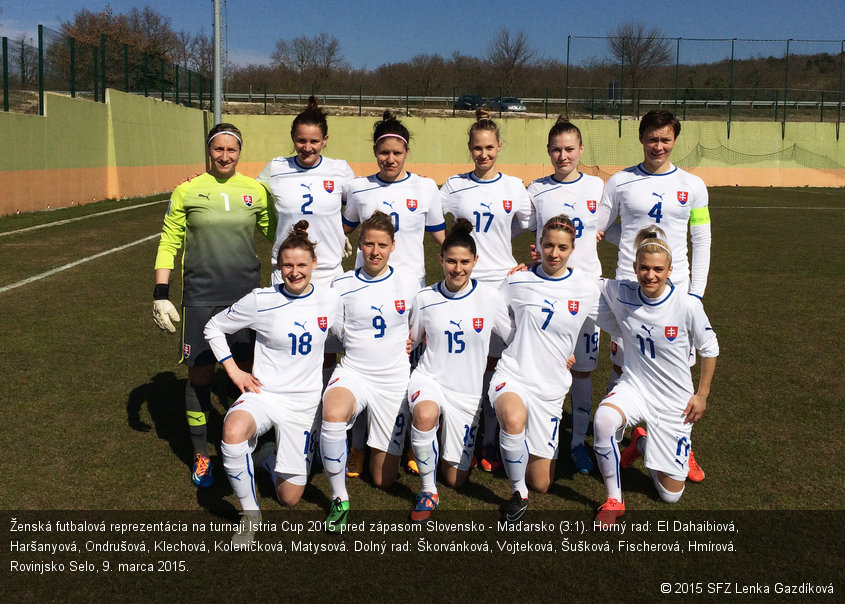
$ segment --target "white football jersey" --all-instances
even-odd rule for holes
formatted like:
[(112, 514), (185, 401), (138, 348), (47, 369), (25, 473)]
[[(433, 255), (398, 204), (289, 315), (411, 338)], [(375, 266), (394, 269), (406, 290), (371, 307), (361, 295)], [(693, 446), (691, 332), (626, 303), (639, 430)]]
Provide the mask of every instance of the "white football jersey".
[(278, 221), (271, 259), (272, 267), (276, 269), (278, 251), (283, 241), (288, 237), (290, 228), (301, 219), (309, 221), (308, 235), (310, 240), (316, 243), (317, 266), (316, 276), (338, 270), (342, 260), (345, 242), (341, 218), (341, 208), (355, 175), (346, 161), (322, 157), (316, 166), (309, 168), (302, 167), (294, 157), (276, 157), (262, 170), (257, 179), (271, 192)]
[(657, 174), (648, 173), (640, 164), (615, 173), (606, 183), (601, 200), (600, 219), (605, 223), (597, 225), (599, 230), (603, 230), (619, 216), (621, 223), (621, 236), (619, 246), (616, 278), (635, 280), (633, 265), (635, 254), (633, 247), (635, 236), (640, 229), (656, 224), (664, 231), (671, 249), (676, 282), (690, 282), (690, 292), (703, 296), (709, 269), (709, 219), (706, 225), (708, 232), (707, 250), (693, 248), (694, 261), (696, 254), (704, 254), (706, 261), (701, 261), (699, 269), (690, 277), (687, 241), (691, 210), (706, 208), (708, 204), (708, 194), (705, 184), (699, 177), (671, 165), (669, 172)]
[(716, 357), (719, 352), (718, 341), (699, 299), (669, 284), (663, 295), (654, 300), (643, 296), (637, 282), (622, 280), (600, 280), (599, 285), (602, 292), (602, 305), (607, 305), (613, 313), (620, 327), (625, 349), (624, 371), (620, 380), (629, 382), (657, 408), (683, 409), (694, 392), (689, 363), (690, 341), (703, 357)]
[(328, 333), (339, 331), (341, 318), (340, 298), (331, 288), (312, 285), (308, 293), (298, 296), (291, 295), (280, 285), (255, 289), (233, 305), (214, 316), (206, 325), (204, 334), (219, 362), (231, 356), (225, 336), (245, 328), (253, 329), (256, 333), (252, 374), (261, 382), (261, 389), (274, 393), (319, 393), (322, 388), (322, 371), (324, 344)]
[(414, 344), (425, 339), (426, 347), (415, 371), (420, 372), (437, 381), (444, 390), (470, 396), (481, 396), (483, 375), (486, 368), (491, 333), (495, 332), (507, 342), (513, 331), (506, 304), (497, 291), (488, 285), (473, 280), (471, 284), (456, 294), (449, 292), (442, 281), (421, 290), (416, 296), (411, 315), (411, 337)]
[(546, 400), (564, 398), (571, 384), (571, 374), (566, 368), (566, 361), (574, 352), (584, 321), (589, 317), (595, 319), (599, 292), (595, 277), (571, 267), (563, 277), (552, 278), (545, 275), (539, 265), (528, 270), (515, 273), (506, 279), (501, 291), (514, 316), (515, 330), (513, 340), (503, 352), (496, 369), (515, 377), (530, 388), (535, 395)]
[[(343, 215), (343, 223), (353, 229), (378, 210), (390, 216), (394, 225), (396, 246), (390, 257), (390, 265), (419, 284), (425, 284), (425, 263), (423, 243), (424, 232), (444, 231), (446, 227), (437, 187), (434, 181), (408, 172), (406, 178), (390, 183), (383, 181), (376, 175), (354, 179)], [(357, 256), (356, 267), (364, 265), (360, 249)]]
[(517, 265), (512, 252), (511, 240), (515, 226), (517, 231), (528, 229), (530, 216), (530, 203), (526, 189), (519, 178), (502, 174), (491, 180), (479, 180), (473, 172), (451, 176), (441, 188), (441, 201), (444, 214), (450, 213), (456, 218), (467, 218), (473, 225), (473, 235), (478, 251), (478, 262), (473, 271), (473, 277), (482, 281), (491, 282), (501, 281), (509, 270)]
[(409, 319), (414, 293), (398, 275), (392, 267), (388, 267), (388, 272), (381, 277), (371, 278), (362, 268), (349, 271), (334, 280), (332, 286), (340, 296), (343, 308), (343, 327), (342, 340), (346, 351), (340, 362), (341, 367), (353, 370), (373, 381), (392, 384), (399, 382), (406, 383), (410, 372), (410, 365), (406, 347), (409, 331)]
[(604, 184), (600, 178), (581, 173), (576, 180), (569, 182), (561, 182), (550, 176), (534, 180), (528, 188), (528, 194), (531, 201), (532, 209), (529, 229), (537, 232), (536, 244), (538, 253), (540, 249), (540, 238), (543, 227), (550, 218), (562, 214), (569, 217), (575, 228), (575, 248), (566, 265), (580, 269), (597, 277), (601, 275), (601, 265), (598, 257), (596, 237), (597, 211)]

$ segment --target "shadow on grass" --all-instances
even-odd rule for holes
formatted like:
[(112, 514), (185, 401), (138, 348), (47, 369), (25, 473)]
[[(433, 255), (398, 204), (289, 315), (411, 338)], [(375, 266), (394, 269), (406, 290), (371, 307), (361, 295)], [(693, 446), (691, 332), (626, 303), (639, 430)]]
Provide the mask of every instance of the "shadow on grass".
[[(133, 389), (127, 399), (126, 409), (128, 426), (138, 432), (150, 432), (154, 430), (157, 437), (167, 442), (175, 456), (190, 470), (193, 464), (194, 451), (186, 424), (184, 398), (186, 379), (176, 377), (175, 372), (161, 372), (153, 377), (151, 381)], [(197, 490), (197, 502), (200, 506), (229, 521), (237, 518), (237, 509), (224, 499), (232, 492), (220, 458), (212, 456), (212, 471), (215, 483), (211, 487)], [(226, 409), (235, 396), (230, 381), (218, 372), (212, 384), (212, 392)], [(208, 441), (218, 447), (222, 437), (222, 427), (224, 415), (213, 404), (208, 416)], [(153, 426), (141, 419), (141, 411), (145, 404)]]

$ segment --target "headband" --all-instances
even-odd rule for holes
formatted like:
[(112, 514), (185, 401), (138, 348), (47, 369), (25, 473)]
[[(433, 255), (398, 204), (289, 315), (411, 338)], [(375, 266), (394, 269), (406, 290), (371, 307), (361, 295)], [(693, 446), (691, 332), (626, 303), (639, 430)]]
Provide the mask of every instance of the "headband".
[(652, 245), (660, 248), (664, 250), (671, 258), (672, 254), (671, 250), (670, 250), (665, 246), (658, 242), (654, 242), (646, 241), (637, 247), (637, 252), (646, 246)]
[(567, 230), (571, 231), (574, 235), (575, 233), (575, 229), (570, 225), (565, 223), (559, 222), (555, 222), (548, 225), (551, 226), (558, 226), (562, 227)]
[(242, 141), (240, 137), (235, 133), (231, 131), (220, 131), (209, 137), (207, 141), (208, 146), (214, 138), (218, 136), (223, 134), (227, 134), (233, 136), (238, 141), (239, 145), (242, 145)]
[(382, 135), (377, 138), (374, 144), (376, 144), (382, 139), (388, 137), (393, 137), (398, 138), (404, 142), (407, 147), (409, 143), (407, 139), (406, 139), (402, 136), (398, 134), (392, 133), (387, 133)]

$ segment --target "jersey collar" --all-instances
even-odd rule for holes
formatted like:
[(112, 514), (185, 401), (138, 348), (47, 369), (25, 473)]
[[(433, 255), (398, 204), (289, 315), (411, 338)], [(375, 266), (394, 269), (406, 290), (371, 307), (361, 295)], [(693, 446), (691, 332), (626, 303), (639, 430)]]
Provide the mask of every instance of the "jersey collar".
[(550, 281), (562, 281), (569, 278), (573, 273), (572, 267), (567, 267), (567, 273), (562, 277), (554, 278), (547, 275), (545, 273), (542, 269), (539, 263), (529, 269), (537, 276), (542, 279)]
[(284, 284), (277, 284), (276, 286), (279, 292), (287, 298), (291, 300), (303, 299), (308, 297), (314, 293), (315, 287), (313, 283), (309, 283), (310, 289), (308, 293), (304, 293), (299, 295), (295, 295), (289, 292), (284, 286)]
[(667, 301), (674, 291), (675, 287), (671, 280), (666, 280), (669, 287), (667, 291), (655, 301), (653, 301), (654, 299), (644, 296), (640, 287), (637, 288), (638, 295), (641, 301), (644, 305), (651, 306), (657, 306), (662, 304)]
[(477, 287), (477, 280), (471, 278), (471, 287), (465, 289), (463, 292), (458, 292), (452, 295), (445, 287), (445, 282), (441, 281), (436, 284), (437, 290), (442, 296), (448, 300), (457, 300), (462, 299), (470, 295)]
[(502, 173), (497, 171), (497, 175), (495, 178), (487, 180), (480, 179), (475, 175), (473, 171), (469, 171), (468, 175), (471, 180), (479, 184), (490, 184), (496, 182), (502, 178)]
[(388, 265), (388, 270), (382, 277), (372, 278), (364, 272), (363, 267), (355, 268), (355, 277), (359, 280), (365, 283), (376, 283), (381, 282), (391, 277), (394, 272), (394, 268)]
[(323, 156), (321, 156), (318, 162), (314, 166), (308, 167), (301, 165), (298, 161), (298, 156), (293, 156), (292, 158), (295, 165), (298, 169), (303, 170), (311, 170), (316, 168), (320, 166), (323, 160)]

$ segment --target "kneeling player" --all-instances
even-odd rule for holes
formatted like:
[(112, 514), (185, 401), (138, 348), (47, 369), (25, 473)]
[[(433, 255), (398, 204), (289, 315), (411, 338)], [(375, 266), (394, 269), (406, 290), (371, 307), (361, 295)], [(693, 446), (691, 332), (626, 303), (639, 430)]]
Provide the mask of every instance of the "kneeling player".
[[(477, 260), (476, 244), (471, 234), (472, 226), (468, 220), (459, 218), (443, 243), (439, 259), (443, 268), (445, 279), (419, 292), (415, 299), (411, 323), (411, 339), (414, 344), (425, 341), (426, 348), (408, 384), (408, 398), (413, 416), (411, 443), (422, 481), (422, 487), (411, 515), (412, 521), (421, 522), (429, 518), (440, 502), (435, 480), (439, 457), (446, 484), (454, 488), (460, 487), (468, 476), (481, 412), (482, 396), (482, 380), (489, 348), (491, 335), (494, 331), (505, 340), (510, 336), (511, 323), (506, 306), (496, 290), (471, 278), (472, 270)], [(437, 433), (441, 415), (443, 419), (439, 447)]]
[[(205, 335), (215, 355), (242, 394), (229, 410), (224, 421), (222, 451), (224, 467), (243, 511), (240, 529), (232, 538), (232, 543), (241, 544), (253, 541), (255, 524), (261, 520), (256, 494), (252, 453), (260, 436), (274, 427), (277, 432), (277, 452), (274, 472), (277, 495), (282, 504), (292, 506), (298, 503), (304, 491), (313, 455), (322, 382), (322, 351), (328, 332), (337, 330), (340, 310), (338, 296), (331, 288), (310, 284), (311, 274), (317, 263), (313, 243), (307, 238), (307, 221), (299, 221), (281, 245), (278, 258), (283, 284), (255, 290), (211, 319), (205, 329)], [(256, 332), (254, 369), (251, 374), (240, 370), (231, 355), (224, 335), (248, 327)]]
[(330, 380), (323, 396), (322, 424), (320, 445), (323, 462), (332, 492), (332, 504), (326, 519), (326, 530), (339, 533), (348, 521), (349, 500), (346, 483), (347, 429), (353, 425), (357, 416), (366, 408), (369, 432), (367, 443), (371, 450), (370, 467), (373, 483), (379, 488), (387, 488), (396, 477), (407, 426), (408, 410), (405, 396), (410, 368), (407, 351), (409, 309), (416, 283), (412, 286), (387, 263), (395, 246), (393, 221), (384, 212), (376, 212), (362, 223), (359, 241), (364, 263), (362, 267), (345, 273), (334, 281), (333, 288), (340, 294), (343, 316), (343, 339), (345, 354)]
[[(625, 512), (618, 467), (628, 467), (639, 455), (645, 455), (645, 463), (662, 500), (675, 503), (681, 497), (688, 472), (692, 426), (704, 413), (719, 350), (717, 340), (699, 299), (675, 288), (668, 278), (672, 271), (672, 253), (657, 227), (649, 227), (640, 231), (636, 236), (634, 269), (638, 281), (609, 280), (602, 283), (602, 302), (611, 309), (619, 325), (626, 351), (625, 369), (619, 382), (600, 404), (594, 418), (595, 452), (607, 493), (607, 500), (599, 509), (597, 521), (612, 523)], [(698, 390), (694, 391), (688, 361), (690, 340), (702, 357)], [(638, 427), (633, 431), (631, 443), (620, 457), (617, 443), (625, 427), (645, 421), (649, 432)]]

